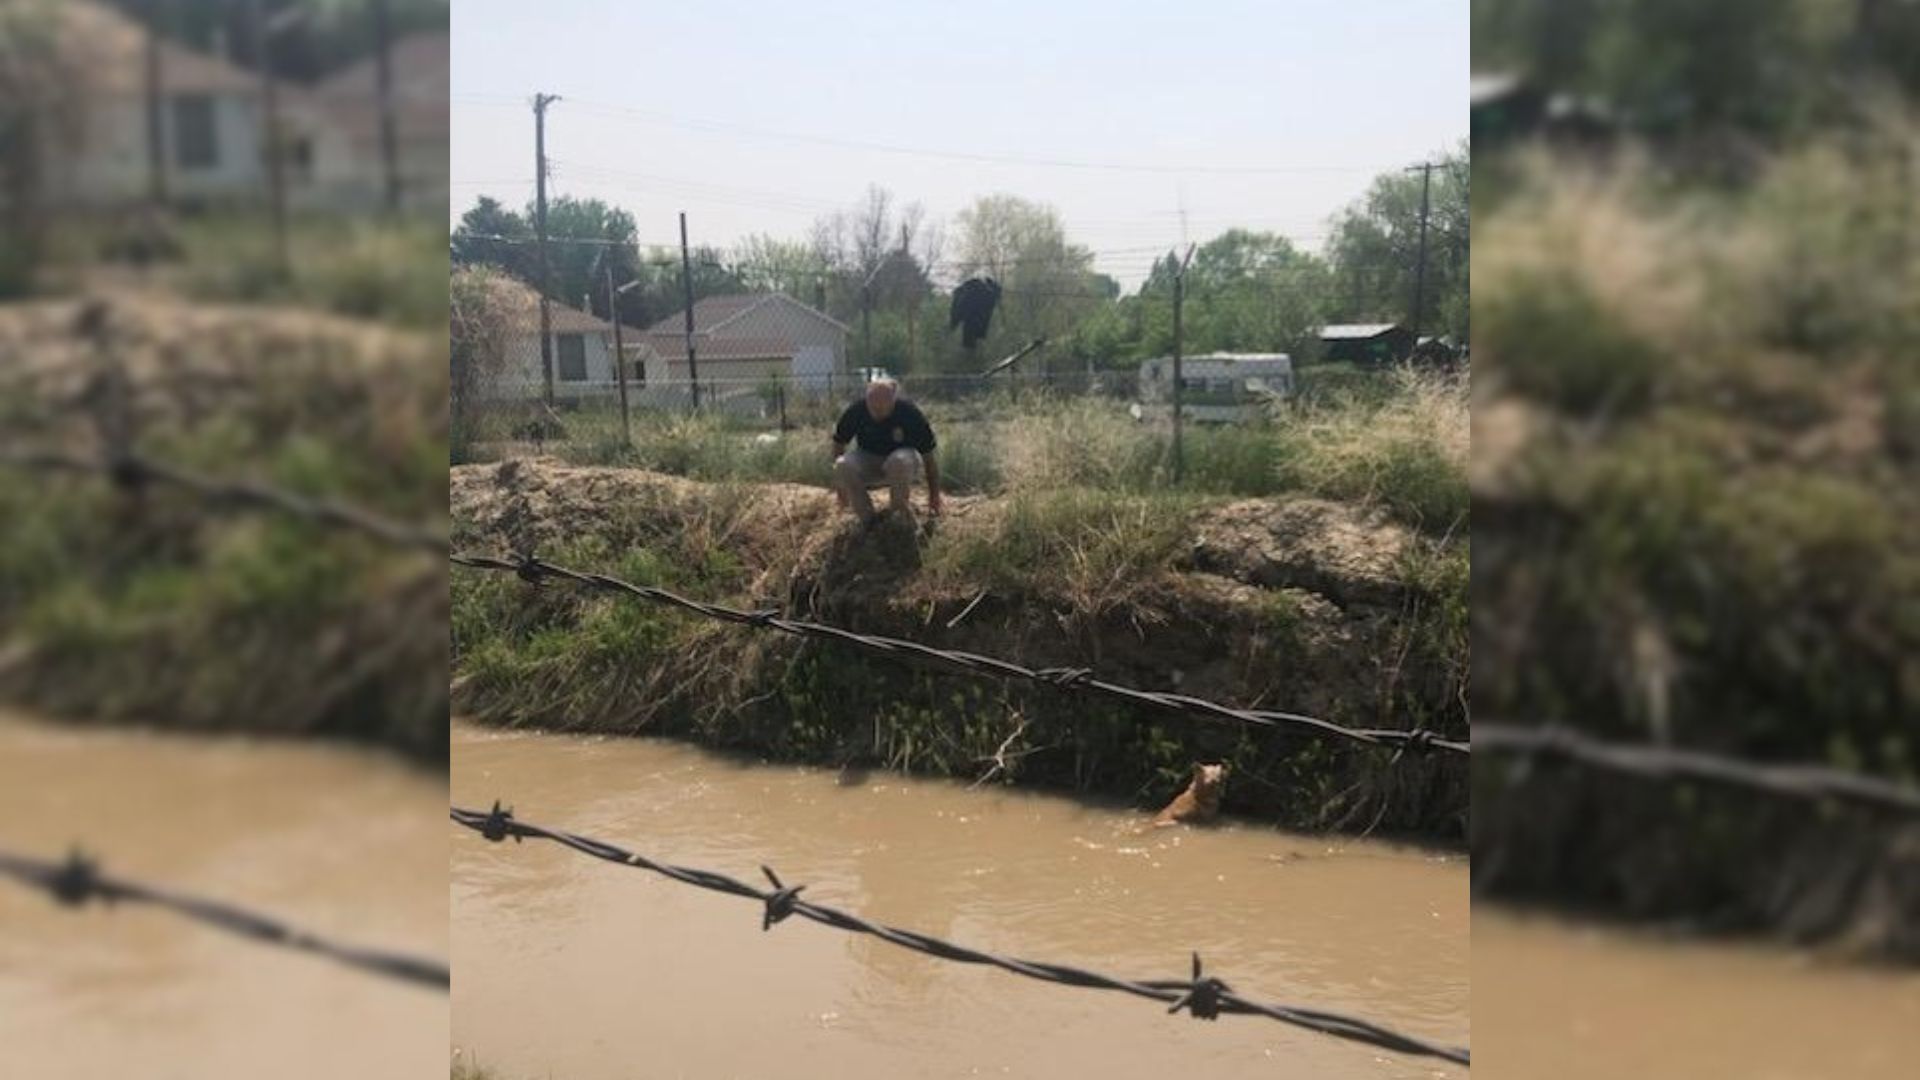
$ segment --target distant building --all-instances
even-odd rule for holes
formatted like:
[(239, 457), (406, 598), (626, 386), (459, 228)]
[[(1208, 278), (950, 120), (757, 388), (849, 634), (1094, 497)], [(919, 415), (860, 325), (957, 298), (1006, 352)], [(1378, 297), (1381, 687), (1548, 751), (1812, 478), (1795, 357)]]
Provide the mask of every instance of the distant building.
[[(617, 393), (618, 374), (613, 365), (612, 324), (585, 311), (554, 301), (549, 304), (555, 400), (577, 402), (582, 399)], [(505, 316), (520, 330), (507, 344), (504, 368), (484, 391), (490, 397), (501, 399), (537, 400), (545, 398), (545, 381), (539, 327), (539, 294), (532, 286), (510, 279), (504, 283), (507, 299)], [(638, 336), (641, 331), (623, 327), (622, 334)]]
[(1479, 73), (1470, 77), (1470, 137), (1475, 148), (1497, 148), (1506, 143), (1537, 137), (1565, 145), (1603, 146), (1622, 127), (1614, 110), (1601, 98), (1554, 91), (1514, 73)]
[[(432, 210), (445, 208), (449, 195), (449, 102), (450, 46), (447, 32), (411, 34), (390, 44), (391, 94), (402, 205), (411, 209)], [(338, 195), (373, 206), (384, 201), (386, 180), (382, 141), (377, 57), (369, 56), (324, 79), (313, 91), (314, 98), (349, 139), (351, 175)]]
[[(77, 127), (48, 142), (42, 187), (50, 206), (92, 209), (131, 205), (148, 199), (153, 178), (146, 80), (148, 29), (120, 9), (96, 0), (68, 0), (58, 6), (63, 46), (81, 70)], [(169, 203), (211, 205), (262, 202), (268, 195), (267, 116), (261, 75), (217, 54), (163, 37), (158, 40), (160, 160)], [(375, 205), (382, 192), (378, 127), (370, 58), (345, 70), (316, 90), (282, 80), (273, 83), (286, 193), (290, 206), (346, 210)], [(443, 206), (446, 198), (446, 37), (441, 35), (437, 71), (431, 41), (396, 43), (394, 65), (403, 169), (416, 175), (420, 206)]]
[(1415, 342), (1411, 331), (1395, 322), (1369, 324), (1337, 324), (1323, 327), (1319, 335), (1323, 350), (1323, 359), (1329, 362), (1345, 362), (1363, 365), (1378, 365), (1406, 359), (1412, 352)]
[[(693, 307), (695, 361), (700, 382), (720, 393), (727, 389), (750, 394), (770, 380), (788, 381), (798, 388), (830, 389), (834, 384), (849, 385), (846, 366), (848, 326), (818, 310), (780, 293), (719, 295), (698, 300)], [(679, 384), (690, 380), (684, 310), (660, 320), (628, 344), (628, 355), (647, 384)]]
[[(1271, 402), (1292, 395), (1294, 387), (1293, 364), (1288, 354), (1217, 352), (1181, 358), (1182, 416), (1205, 422), (1239, 422), (1250, 418)], [(1169, 356), (1144, 361), (1139, 370), (1139, 404), (1135, 408), (1135, 416), (1170, 415), (1173, 393), (1173, 362)]]

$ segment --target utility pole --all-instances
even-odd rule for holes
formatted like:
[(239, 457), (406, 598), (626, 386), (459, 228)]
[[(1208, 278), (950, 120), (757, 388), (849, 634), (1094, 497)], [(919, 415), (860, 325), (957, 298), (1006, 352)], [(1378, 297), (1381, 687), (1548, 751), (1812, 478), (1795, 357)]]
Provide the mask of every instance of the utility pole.
[[(917, 287), (910, 287), (906, 292), (906, 326), (907, 332), (906, 351), (902, 366), (903, 372), (914, 370), (915, 344), (915, 318), (919, 300)], [(912, 272), (913, 266), (909, 249), (909, 233), (907, 224), (903, 221), (901, 225), (901, 240), (900, 251), (908, 269)]]
[(376, 38), (376, 69), (380, 123), (380, 142), (384, 168), (386, 208), (390, 214), (398, 214), (401, 204), (401, 181), (398, 158), (397, 132), (392, 79), (390, 0), (373, 0), (374, 29)]
[(288, 250), (282, 144), (276, 88), (270, 56), (270, 36), (260, 0), (246, 0), (255, 59), (260, 71), (261, 96), (265, 122), (265, 155), (274, 246), (274, 268), (283, 279), (289, 273), (290, 263)]
[(1176, 271), (1173, 284), (1173, 417), (1172, 440), (1174, 482), (1179, 485), (1185, 475), (1182, 437), (1183, 423), (1183, 315), (1185, 273), (1195, 248), (1190, 244)]
[(1408, 169), (1407, 172), (1420, 171), (1423, 177), (1416, 287), (1411, 327), (1416, 349), (1420, 338), (1423, 321), (1427, 259), (1431, 177), (1435, 164), (1430, 161)]
[(555, 402), (550, 303), (550, 266), (547, 245), (547, 207), (546, 194), (547, 164), (544, 146), (545, 114), (548, 106), (559, 99), (557, 95), (536, 93), (533, 102), (536, 125), (536, 242), (539, 285), (540, 345), (545, 401), (550, 408)]
[(630, 424), (628, 389), (622, 335), (622, 329), (618, 306), (619, 291), (614, 288), (611, 262), (609, 258), (605, 271), (609, 316), (613, 326), (614, 365), (617, 373), (620, 401), (624, 445), (632, 446)]
[(683, 268), (683, 281), (685, 305), (685, 334), (693, 410), (697, 412), (701, 405), (697, 369), (697, 354), (695, 340), (694, 299), (686, 216), (684, 211), (679, 214)]
[(149, 166), (149, 197), (157, 209), (167, 201), (166, 141), (162, 106), (162, 86), (160, 36), (159, 26), (167, 0), (147, 0), (147, 14), (144, 44), (144, 86)]

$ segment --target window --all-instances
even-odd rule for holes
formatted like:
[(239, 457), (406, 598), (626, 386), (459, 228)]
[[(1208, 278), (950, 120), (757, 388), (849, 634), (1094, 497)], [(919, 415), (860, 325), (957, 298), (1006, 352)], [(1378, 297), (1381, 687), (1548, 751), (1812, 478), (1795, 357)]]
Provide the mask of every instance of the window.
[(557, 336), (558, 370), (558, 378), (563, 381), (581, 382), (586, 381), (587, 377), (584, 336), (580, 334), (564, 334)]
[(219, 165), (215, 103), (208, 95), (181, 95), (172, 98), (174, 148), (176, 165), (183, 169), (213, 169)]
[(294, 183), (310, 183), (313, 177), (313, 148), (311, 139), (306, 137), (298, 137), (288, 143), (284, 159), (289, 167), (288, 171), (289, 177)]
[(1235, 393), (1235, 384), (1232, 378), (1217, 378), (1210, 381), (1208, 389), (1217, 394), (1227, 395)]

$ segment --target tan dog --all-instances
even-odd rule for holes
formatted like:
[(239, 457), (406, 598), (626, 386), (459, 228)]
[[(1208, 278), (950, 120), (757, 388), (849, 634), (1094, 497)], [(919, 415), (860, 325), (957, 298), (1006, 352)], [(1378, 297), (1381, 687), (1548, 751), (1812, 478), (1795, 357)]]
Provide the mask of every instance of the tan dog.
[(1208, 821), (1217, 816), (1224, 792), (1228, 771), (1227, 764), (1208, 764), (1194, 763), (1190, 785), (1160, 811), (1153, 821), (1155, 827)]

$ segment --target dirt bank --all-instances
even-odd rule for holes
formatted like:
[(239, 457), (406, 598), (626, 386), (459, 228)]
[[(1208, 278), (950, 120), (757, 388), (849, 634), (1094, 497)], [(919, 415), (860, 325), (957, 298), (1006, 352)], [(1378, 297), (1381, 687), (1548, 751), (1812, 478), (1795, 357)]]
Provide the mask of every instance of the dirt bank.
[[(219, 510), (175, 491), (119, 494), (101, 480), (0, 471), (0, 517), (12, 525), (0, 539), (0, 695), (69, 718), (370, 739), (431, 757), (445, 747), (444, 569), (428, 559), (298, 522)], [(177, 466), (350, 501), (402, 520), (432, 522), (444, 515), (445, 366), (439, 339), (299, 311), (194, 305), (158, 296), (23, 304), (0, 310), (0, 447), (101, 453), (103, 402), (121, 400), (133, 449)], [(107, 371), (121, 372), (125, 394), (102, 394)]]
[[(1311, 713), (1351, 724), (1390, 726), (1425, 721), (1456, 731), (1463, 723), (1456, 684), (1464, 663), (1441, 624), (1463, 599), (1433, 567), (1465, 556), (1418, 539), (1388, 520), (1312, 499), (1170, 504), (1091, 493), (955, 499), (927, 534), (889, 525), (862, 536), (822, 489), (782, 484), (716, 486), (647, 472), (533, 460), (454, 468), (450, 492), (458, 545), (483, 550), (529, 550), (717, 599), (1043, 666), (1084, 666), (1123, 684)], [(612, 616), (607, 601), (548, 588), (535, 597), (510, 577), (460, 572), (454, 577), (457, 701), (487, 720), (616, 731), (671, 730), (763, 753), (1056, 784), (1149, 800), (1167, 796), (1193, 758), (1230, 758), (1241, 768), (1228, 807), (1297, 823), (1457, 834), (1463, 824), (1464, 770), (1447, 761), (1386, 767), (1378, 757), (1290, 737), (1126, 711), (1057, 693), (932, 675), (773, 635), (655, 612)]]

